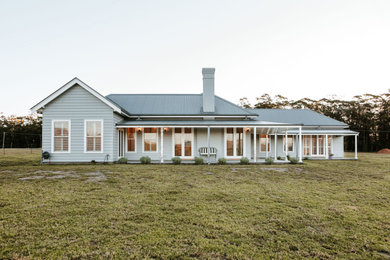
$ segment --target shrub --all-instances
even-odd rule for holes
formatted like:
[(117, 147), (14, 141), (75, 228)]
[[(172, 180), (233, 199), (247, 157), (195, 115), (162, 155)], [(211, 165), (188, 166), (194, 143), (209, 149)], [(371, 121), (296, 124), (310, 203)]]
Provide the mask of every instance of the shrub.
[(289, 159), (290, 163), (293, 164), (297, 164), (298, 163), (298, 159), (293, 157)]
[(309, 160), (309, 157), (306, 156), (302, 159), (305, 160)]
[(246, 157), (242, 157), (240, 160), (240, 164), (245, 165), (249, 164), (249, 159)]
[(91, 160), (91, 164), (96, 164), (96, 161), (95, 160)]
[(152, 159), (148, 156), (144, 156), (140, 158), (140, 160), (141, 164), (150, 164), (151, 160)]
[(195, 164), (200, 165), (204, 164), (204, 161), (202, 157), (195, 157)]
[(128, 159), (125, 157), (121, 157), (117, 162), (120, 164), (127, 164)]
[(287, 160), (291, 161), (290, 160), (290, 155), (287, 155)]
[(277, 160), (282, 160), (282, 158), (283, 157), (279, 156), (278, 155)]
[(269, 157), (265, 159), (265, 164), (269, 165), (273, 164), (274, 160), (272, 157)]
[(219, 158), (218, 160), (218, 164), (223, 165), (225, 165), (227, 162), (225, 158)]
[(174, 157), (170, 160), (172, 160), (173, 164), (177, 165), (181, 164), (182, 161), (180, 157)]

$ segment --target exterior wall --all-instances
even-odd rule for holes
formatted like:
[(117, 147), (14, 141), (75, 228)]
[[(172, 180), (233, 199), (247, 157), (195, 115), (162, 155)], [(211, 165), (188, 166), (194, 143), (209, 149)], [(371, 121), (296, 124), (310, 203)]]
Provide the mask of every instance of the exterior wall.
[[(112, 161), (116, 159), (115, 155), (116, 149), (115, 149), (117, 141), (115, 128), (115, 124), (120, 118), (120, 116), (115, 116), (113, 110), (101, 101), (79, 86), (74, 86), (46, 106), (43, 111), (42, 132), (42, 147), (43, 151), (49, 151), (51, 155), (50, 162), (89, 162), (93, 160), (100, 162), (105, 160), (106, 155), (109, 156), (108, 161)], [(97, 153), (84, 153), (84, 120), (91, 119), (103, 120), (103, 152)], [(52, 120), (71, 120), (70, 139), (70, 153), (54, 153), (52, 149)]]

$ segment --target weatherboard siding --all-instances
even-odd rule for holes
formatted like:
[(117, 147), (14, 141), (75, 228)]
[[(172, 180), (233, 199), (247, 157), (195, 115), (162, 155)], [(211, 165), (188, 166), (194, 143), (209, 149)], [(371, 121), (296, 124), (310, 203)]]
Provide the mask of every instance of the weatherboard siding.
[[(115, 128), (115, 123), (121, 119), (114, 115), (113, 110), (101, 101), (85, 90), (81, 87), (76, 85), (68, 90), (56, 99), (50, 103), (44, 108), (43, 112), (42, 133), (43, 131), (42, 146), (43, 151), (49, 151), (51, 155), (50, 162), (89, 162), (93, 160), (100, 162), (105, 160), (106, 155), (109, 156), (108, 161), (116, 160), (116, 150), (114, 153), (117, 141), (117, 134)], [(84, 153), (84, 120), (95, 120), (103, 120), (103, 152), (95, 153)], [(70, 135), (70, 153), (53, 153), (52, 148), (52, 120), (70, 120), (71, 124)]]

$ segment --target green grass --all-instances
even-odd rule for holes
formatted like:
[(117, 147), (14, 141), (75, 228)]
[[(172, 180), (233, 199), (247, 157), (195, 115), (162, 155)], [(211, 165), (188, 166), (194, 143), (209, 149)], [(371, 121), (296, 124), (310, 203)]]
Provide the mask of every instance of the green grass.
[[(0, 155), (0, 258), (210, 258), (243, 259), (266, 258), (387, 258), (390, 254), (390, 155), (360, 154), (360, 161), (304, 161), (304, 165), (111, 165), (39, 165), (39, 151), (30, 152), (12, 150)], [(97, 180), (88, 172), (101, 172), (107, 179)], [(20, 180), (22, 177), (44, 176), (39, 179)], [(60, 175), (67, 175), (62, 178), (52, 178)]]

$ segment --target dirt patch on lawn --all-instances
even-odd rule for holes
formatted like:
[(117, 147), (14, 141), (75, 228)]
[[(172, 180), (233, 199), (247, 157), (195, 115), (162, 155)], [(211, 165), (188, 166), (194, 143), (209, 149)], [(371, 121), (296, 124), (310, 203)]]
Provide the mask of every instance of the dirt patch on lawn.
[(390, 154), (390, 149), (386, 148), (380, 150), (376, 153), (383, 154)]
[[(28, 180), (32, 180), (45, 179), (52, 180), (68, 178), (76, 178), (87, 177), (86, 181), (89, 182), (98, 182), (107, 180), (107, 178), (105, 174), (99, 171), (95, 172), (79, 173), (74, 172), (76, 171), (49, 171), (40, 170), (33, 172), (33, 175), (22, 177), (18, 179), (24, 181)], [(106, 173), (111, 173), (110, 171), (106, 171)]]

